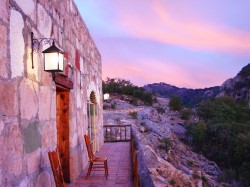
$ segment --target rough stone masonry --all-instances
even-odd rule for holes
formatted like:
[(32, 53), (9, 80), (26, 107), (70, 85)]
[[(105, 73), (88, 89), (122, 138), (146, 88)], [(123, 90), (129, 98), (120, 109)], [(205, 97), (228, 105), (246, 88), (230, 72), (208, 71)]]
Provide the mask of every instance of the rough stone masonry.
[(41, 52), (49, 45), (40, 45), (38, 52), (34, 54), (34, 67), (32, 70), (31, 49), (31, 32), (33, 32), (35, 38), (54, 38), (57, 46), (64, 50), (64, 56), (66, 64), (64, 73), (73, 83), (73, 89), (70, 90), (69, 97), (69, 122), (70, 180), (73, 181), (78, 177), (83, 168), (87, 163), (87, 156), (83, 136), (86, 132), (88, 128), (87, 101), (89, 103), (91, 91), (95, 95), (97, 105), (96, 130), (96, 141), (97, 151), (103, 143), (102, 118), (102, 90), (101, 86), (102, 82), (101, 56), (91, 37), (89, 32), (74, 3), (73, 0), (1, 0), (0, 3), (0, 145), (1, 149), (0, 154), (0, 186), (44, 186), (49, 187), (55, 185), (48, 156), (48, 151), (52, 151), (56, 149), (57, 145), (57, 128), (56, 124), (57, 112), (56, 94), (57, 86), (52, 80), (51, 74), (43, 70), (43, 56)]

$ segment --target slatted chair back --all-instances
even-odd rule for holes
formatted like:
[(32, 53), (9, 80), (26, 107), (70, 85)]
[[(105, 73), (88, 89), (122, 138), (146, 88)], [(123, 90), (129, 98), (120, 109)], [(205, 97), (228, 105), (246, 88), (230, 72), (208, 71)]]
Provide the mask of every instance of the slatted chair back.
[(85, 134), (84, 137), (85, 141), (88, 154), (89, 159), (91, 162), (94, 158), (93, 150), (92, 149), (91, 143), (89, 135)]
[(89, 160), (89, 165), (86, 177), (87, 180), (88, 175), (89, 177), (92, 170), (96, 170), (100, 171), (100, 169), (104, 169), (105, 173), (106, 179), (108, 178), (108, 161), (106, 157), (95, 157), (92, 150), (90, 138), (86, 133), (84, 136), (85, 141), (88, 154)]
[(56, 186), (57, 187), (66, 187), (66, 183), (65, 183), (62, 171), (62, 169), (60, 161), (57, 150), (52, 152), (48, 152), (48, 154), (50, 161), (51, 165), (54, 178)]

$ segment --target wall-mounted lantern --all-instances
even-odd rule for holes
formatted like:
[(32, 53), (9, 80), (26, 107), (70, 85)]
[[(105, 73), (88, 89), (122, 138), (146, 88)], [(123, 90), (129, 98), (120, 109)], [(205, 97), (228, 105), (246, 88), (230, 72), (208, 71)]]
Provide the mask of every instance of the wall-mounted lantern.
[(50, 38), (39, 38), (37, 39), (33, 38), (33, 31), (31, 34), (32, 50), (31, 54), (32, 58), (32, 69), (34, 68), (33, 61), (33, 54), (34, 52), (38, 52), (40, 44), (43, 42), (43, 44), (49, 44), (52, 40), (52, 45), (48, 48), (41, 52), (44, 54), (44, 71), (51, 72), (52, 74), (53, 81), (55, 81), (55, 73), (58, 72), (63, 72), (64, 70), (64, 55), (63, 57), (64, 52), (62, 50), (55, 46), (55, 42), (54, 39)]

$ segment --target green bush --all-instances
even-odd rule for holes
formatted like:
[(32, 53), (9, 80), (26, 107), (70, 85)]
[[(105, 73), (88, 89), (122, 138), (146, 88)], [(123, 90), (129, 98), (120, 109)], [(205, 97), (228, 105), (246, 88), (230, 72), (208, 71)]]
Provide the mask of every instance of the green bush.
[(166, 150), (167, 151), (171, 148), (172, 144), (172, 142), (170, 138), (164, 138), (160, 139), (160, 141), (161, 143), (159, 147), (162, 149)]
[(192, 160), (188, 160), (187, 163), (190, 167), (194, 166), (194, 161)]
[(106, 104), (103, 105), (103, 110), (107, 110), (110, 109), (110, 106)]
[(204, 183), (207, 183), (207, 179), (203, 174), (201, 178)]
[(176, 96), (172, 96), (170, 99), (169, 104), (170, 109), (176, 111), (180, 111), (182, 108), (181, 101), (180, 97)]
[(192, 113), (191, 109), (188, 109), (186, 108), (182, 110), (181, 113), (181, 119), (186, 120), (188, 120), (192, 114)]
[(121, 125), (119, 124), (121, 124), (121, 119), (119, 118), (115, 118), (116, 125), (117, 124)]
[(111, 109), (116, 109), (117, 102), (116, 104), (116, 102), (112, 102), (114, 103), (111, 103)]
[(130, 115), (132, 119), (137, 119), (138, 114), (135, 110), (134, 112), (129, 112), (129, 117)]
[(170, 183), (171, 185), (175, 185), (176, 183), (177, 182), (173, 179), (171, 179)]
[(156, 109), (159, 114), (164, 114), (165, 113), (165, 109), (161, 107), (157, 107)]
[(152, 105), (153, 101), (153, 95), (150, 93), (145, 92), (144, 88), (133, 85), (129, 80), (122, 79), (118, 78), (118, 79), (111, 78), (107, 78), (105, 82), (104, 80), (102, 83), (103, 93), (116, 93), (121, 94), (128, 95), (141, 100), (147, 105)]
[(250, 168), (250, 110), (246, 103), (238, 102), (229, 97), (222, 97), (207, 101), (200, 105), (197, 110), (201, 121), (197, 123), (189, 123), (186, 125), (187, 129), (187, 136), (192, 138), (192, 144), (197, 151), (200, 151), (209, 158), (215, 162), (225, 170), (220, 177), (222, 181), (227, 181), (237, 180), (241, 182), (243, 186), (250, 186), (250, 172), (248, 172)]
[(137, 99), (133, 98), (128, 102), (131, 104), (135, 106), (138, 106), (138, 102)]

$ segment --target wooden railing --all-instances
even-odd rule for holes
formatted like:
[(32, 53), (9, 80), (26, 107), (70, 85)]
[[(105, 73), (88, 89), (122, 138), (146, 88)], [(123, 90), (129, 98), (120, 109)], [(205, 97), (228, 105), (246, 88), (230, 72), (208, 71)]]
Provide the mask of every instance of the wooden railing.
[(132, 186), (136, 187), (145, 186), (152, 187), (154, 186), (149, 172), (145, 162), (143, 158), (144, 157), (137, 138), (134, 131), (132, 131), (131, 125), (104, 125), (104, 142), (121, 142), (130, 141), (131, 147), (131, 154), (132, 180), (134, 185)]
[(121, 142), (130, 141), (131, 139), (131, 125), (105, 125), (103, 126), (104, 130), (104, 142)]
[(132, 135), (132, 130), (131, 125), (105, 125), (103, 126), (104, 130), (104, 142), (121, 142), (130, 141), (131, 147), (131, 159), (132, 175), (132, 179), (135, 187), (139, 187), (139, 183), (138, 166), (137, 154), (133, 140)]
[(132, 175), (132, 180), (134, 185), (132, 186), (137, 187), (139, 187), (140, 186), (139, 182), (139, 178), (138, 165), (137, 152), (136, 150), (134, 140), (132, 135), (131, 137), (131, 159)]

